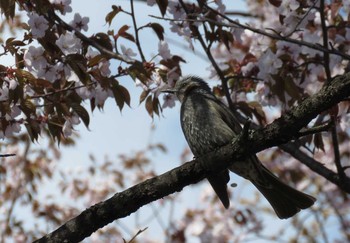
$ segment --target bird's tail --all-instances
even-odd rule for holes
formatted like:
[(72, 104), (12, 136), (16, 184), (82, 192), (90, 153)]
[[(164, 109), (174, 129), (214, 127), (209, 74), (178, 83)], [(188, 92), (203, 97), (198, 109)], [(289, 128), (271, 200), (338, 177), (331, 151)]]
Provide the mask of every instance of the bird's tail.
[(284, 219), (291, 217), (297, 213), (302, 209), (305, 209), (313, 205), (316, 200), (315, 198), (309, 195), (299, 191), (289, 186), (276, 177), (275, 175), (262, 165), (261, 171), (262, 175), (267, 183), (265, 185), (252, 181), (252, 182), (256, 187), (265, 197), (269, 202), (273, 208), (279, 218)]
[(229, 176), (229, 171), (227, 170), (215, 175), (213, 175), (207, 178), (213, 188), (215, 192), (226, 209), (229, 207), (230, 203), (228, 194), (227, 189), (227, 183), (228, 183), (230, 179)]

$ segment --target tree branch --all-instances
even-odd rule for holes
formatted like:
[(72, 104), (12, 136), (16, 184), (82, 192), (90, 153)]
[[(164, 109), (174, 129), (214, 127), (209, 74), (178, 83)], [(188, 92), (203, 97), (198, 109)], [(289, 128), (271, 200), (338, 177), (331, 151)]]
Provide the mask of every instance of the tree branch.
[[(161, 175), (147, 180), (121, 192), (116, 194), (108, 200), (99, 203), (85, 210), (78, 216), (70, 220), (53, 232), (36, 241), (37, 242), (78, 242), (91, 235), (93, 232), (117, 219), (125, 217), (136, 211), (141, 207), (149, 203), (181, 190), (186, 186), (197, 182), (212, 174), (217, 173), (228, 167), (236, 161), (239, 161), (250, 155), (258, 152), (270, 147), (280, 145), (296, 137), (299, 130), (306, 125), (321, 112), (335, 105), (350, 95), (350, 72), (334, 79), (329, 85), (325, 85), (318, 93), (306, 99), (275, 121), (264, 128), (251, 132), (242, 140), (239, 135), (230, 143), (202, 157), (185, 164)], [(350, 179), (346, 177), (339, 186), (345, 191), (350, 193)], [(324, 167), (324, 175), (329, 174), (329, 179), (338, 184), (338, 178), (333, 176), (332, 172)], [(203, 159), (204, 157), (206, 166), (203, 166)], [(308, 166), (313, 167), (313, 161)]]

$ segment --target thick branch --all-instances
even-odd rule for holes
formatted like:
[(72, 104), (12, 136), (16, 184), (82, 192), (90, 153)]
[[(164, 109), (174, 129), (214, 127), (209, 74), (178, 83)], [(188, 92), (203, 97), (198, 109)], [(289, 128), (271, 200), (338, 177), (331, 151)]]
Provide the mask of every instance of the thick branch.
[[(228, 144), (204, 156), (206, 166), (201, 166), (204, 164), (200, 158), (185, 164), (161, 175), (147, 180), (124, 191), (116, 194), (111, 198), (103, 202), (101, 202), (82, 212), (79, 216), (70, 220), (55, 231), (36, 242), (78, 242), (89, 236), (98, 229), (119, 218), (126, 217), (148, 203), (157, 200), (175, 192), (180, 191), (186, 186), (190, 184), (196, 183), (211, 174), (219, 172), (226, 168), (235, 161), (241, 160), (245, 157), (270, 147), (283, 144), (297, 136), (300, 129), (305, 126), (315, 117), (320, 113), (332, 107), (350, 95), (350, 72), (344, 75), (336, 78), (328, 86), (324, 86), (317, 94), (304, 100), (298, 106), (294, 107), (288, 112), (265, 128), (251, 132), (245, 136), (239, 136)], [(350, 180), (345, 178), (342, 189), (350, 193)]]
[(279, 147), (284, 151), (288, 153), (305, 165), (310, 169), (336, 185), (341, 189), (346, 192), (350, 194), (350, 179), (346, 177), (342, 178), (336, 173), (333, 171), (329, 169), (319, 162), (312, 158), (308, 156), (303, 152), (299, 150), (298, 146), (292, 143), (287, 143), (289, 144), (284, 144)]

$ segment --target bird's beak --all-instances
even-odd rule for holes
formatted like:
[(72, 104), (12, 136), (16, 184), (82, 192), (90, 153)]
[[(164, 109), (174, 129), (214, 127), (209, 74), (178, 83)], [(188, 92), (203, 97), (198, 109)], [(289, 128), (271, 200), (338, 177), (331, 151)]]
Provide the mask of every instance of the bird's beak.
[(164, 89), (159, 92), (164, 93), (172, 93), (172, 94), (176, 93), (176, 90), (173, 88), (166, 88), (168, 89)]

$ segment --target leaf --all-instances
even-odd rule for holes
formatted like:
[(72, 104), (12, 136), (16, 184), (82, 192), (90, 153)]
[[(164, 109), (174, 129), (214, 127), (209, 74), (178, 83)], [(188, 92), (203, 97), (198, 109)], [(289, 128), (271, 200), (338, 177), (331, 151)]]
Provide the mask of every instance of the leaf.
[(159, 99), (157, 97), (153, 97), (153, 99), (152, 104), (154, 113), (155, 113), (159, 116), (161, 109), (160, 102), (159, 104)]
[(320, 149), (325, 152), (324, 148), (324, 144), (323, 140), (322, 133), (318, 133), (314, 134), (314, 143), (316, 148)]
[(58, 142), (60, 142), (64, 120), (63, 118), (59, 118), (58, 116), (53, 116), (52, 118), (48, 120), (48, 128), (51, 135), (54, 140), (58, 139)]
[(72, 109), (73, 109), (73, 111), (77, 113), (77, 114), (81, 119), (86, 127), (89, 128), (89, 124), (90, 120), (89, 114), (85, 108), (79, 104), (75, 103), (71, 103), (73, 104), (70, 104)]
[(116, 103), (120, 110), (120, 112), (123, 108), (125, 103), (129, 106), (130, 106), (130, 95), (127, 89), (123, 86), (119, 85), (117, 81), (116, 82), (112, 82), (112, 87), (111, 87)]
[(146, 99), (145, 106), (145, 107), (149, 115), (153, 118), (153, 106), (152, 97), (151, 95)]
[(113, 50), (113, 46), (109, 37), (107, 34), (100, 32), (89, 38), (94, 41), (98, 44), (107, 49), (111, 51)]
[(15, 72), (16, 77), (20, 84), (28, 83), (33, 84), (35, 85), (36, 79), (33, 74), (25, 70), (21, 69), (16, 69)]
[(88, 67), (92, 67), (99, 64), (101, 61), (101, 60), (105, 58), (104, 55), (100, 54), (95, 56), (89, 60), (87, 65)]
[(150, 27), (151, 27), (158, 37), (159, 40), (164, 40), (164, 29), (160, 24), (156, 23), (150, 23)]
[(55, 108), (56, 108), (57, 115), (61, 117), (62, 115), (66, 116), (70, 116), (69, 108), (66, 103), (60, 102), (59, 102), (55, 104)]
[(119, 85), (119, 88), (124, 99), (124, 101), (130, 108), (130, 102), (131, 100), (130, 95), (127, 89), (123, 86)]
[(66, 56), (66, 58), (65, 62), (69, 65), (79, 78), (80, 80), (83, 84), (87, 84), (90, 80), (90, 77), (88, 73), (87, 72), (87, 64), (86, 60), (82, 55), (78, 54), (70, 54)]
[(163, 17), (164, 17), (164, 16), (166, 12), (166, 10), (168, 6), (168, 0), (156, 0), (156, 2), (158, 6)]
[(128, 68), (128, 74), (135, 80), (136, 78), (140, 80), (142, 83), (146, 83), (149, 78), (150, 80), (150, 77), (151, 73), (146, 70), (142, 62), (136, 61)]
[(265, 112), (263, 110), (261, 104), (255, 101), (253, 101), (248, 103), (249, 107), (252, 109), (253, 113), (259, 121), (260, 124), (262, 124), (262, 122), (266, 122)]
[(140, 98), (139, 104), (141, 104), (147, 97), (150, 92), (150, 90), (145, 90), (141, 93)]
[(280, 6), (282, 2), (282, 0), (269, 0), (269, 1), (272, 5), (276, 7), (280, 7)]
[(32, 103), (30, 99), (25, 99), (27, 100), (22, 101), (19, 107), (27, 117), (30, 117), (30, 115), (35, 113), (36, 111), (36, 106)]
[(115, 39), (119, 39), (117, 38), (122, 37), (129, 40), (133, 42), (135, 42), (135, 38), (130, 34), (126, 31), (130, 28), (128, 25), (124, 25), (117, 31), (119, 32), (115, 35)]
[(112, 21), (114, 18), (122, 9), (120, 6), (112, 5), (112, 9), (114, 9), (106, 15), (105, 19), (106, 23), (108, 23), (110, 27)]
[(0, 0), (0, 6), (1, 14), (2, 12), (5, 16), (7, 20), (12, 19), (14, 19), (13, 18), (15, 14), (15, 0)]
[(25, 126), (32, 141), (33, 142), (37, 141), (38, 139), (38, 137), (41, 131), (39, 122), (35, 120), (28, 118), (27, 121), (27, 123), (25, 123)]

